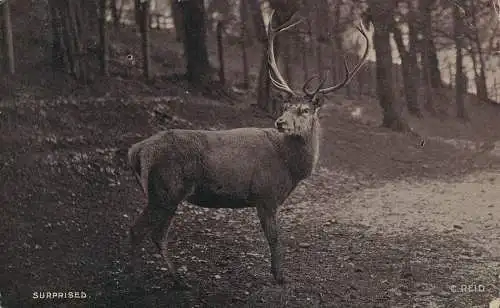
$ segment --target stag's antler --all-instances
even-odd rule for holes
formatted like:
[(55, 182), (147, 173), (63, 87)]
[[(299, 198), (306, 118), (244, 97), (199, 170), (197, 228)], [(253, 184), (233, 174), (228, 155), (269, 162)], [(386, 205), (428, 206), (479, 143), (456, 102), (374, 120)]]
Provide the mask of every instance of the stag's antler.
[[(288, 85), (279, 71), (275, 58), (274, 49), (274, 39), (278, 33), (289, 29), (303, 21), (301, 19), (293, 23), (291, 21), (294, 15), (286, 22), (282, 25), (276, 29), (273, 29), (272, 24), (272, 19), (274, 15), (275, 11), (273, 10), (270, 15), (269, 19), (268, 30), (268, 59), (269, 65), (271, 69), (270, 76), (273, 85), (277, 88), (294, 96), (296, 96), (296, 94)], [(276, 78), (273, 78), (273, 72)]]
[[(366, 45), (364, 53), (360, 61), (350, 73), (349, 71), (345, 57), (344, 59), (345, 75), (345, 79), (340, 83), (331, 87), (326, 88), (322, 89), (319, 89), (315, 92), (324, 94), (328, 93), (333, 92), (343, 87), (349, 83), (354, 77), (358, 72), (362, 66), (366, 61), (370, 47), (368, 37), (367, 37), (363, 23), (360, 23), (360, 26), (356, 26), (356, 28), (362, 35), (366, 41)], [(317, 93), (305, 93), (308, 95), (314, 95)]]
[[(291, 23), (292, 18), (295, 14), (290, 17), (290, 19), (277, 29), (273, 29), (272, 24), (272, 20), (275, 11), (273, 10), (270, 15), (268, 27), (268, 60), (270, 67), (270, 79), (275, 87), (296, 97), (296, 94), (288, 85), (279, 71), (275, 58), (274, 49), (274, 39), (277, 34), (291, 28), (301, 22), (301, 20)], [(315, 91), (311, 91), (307, 90), (310, 83), (316, 76), (309, 78), (305, 83), (302, 89), (306, 96), (313, 97), (317, 94), (320, 93), (324, 94), (336, 91), (349, 83), (355, 76), (366, 61), (370, 47), (369, 40), (364, 29), (363, 22), (360, 25), (355, 27), (363, 36), (366, 42), (366, 47), (363, 55), (361, 59), (354, 69), (350, 73), (348, 66), (347, 61), (344, 57), (345, 77), (343, 81), (336, 85), (326, 88), (321, 88), (324, 84), (326, 80), (326, 75), (324, 78), (320, 78), (320, 82)]]

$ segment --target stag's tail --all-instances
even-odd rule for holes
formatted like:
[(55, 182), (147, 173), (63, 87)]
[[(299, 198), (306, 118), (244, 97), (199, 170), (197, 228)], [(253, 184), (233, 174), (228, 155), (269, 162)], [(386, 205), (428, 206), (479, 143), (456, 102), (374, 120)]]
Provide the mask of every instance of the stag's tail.
[(141, 180), (141, 171), (142, 167), (141, 160), (141, 155), (140, 155), (142, 148), (141, 143), (137, 143), (137, 144), (132, 145), (130, 149), (128, 151), (128, 162), (140, 187), (141, 187), (143, 191), (147, 196), (147, 192)]

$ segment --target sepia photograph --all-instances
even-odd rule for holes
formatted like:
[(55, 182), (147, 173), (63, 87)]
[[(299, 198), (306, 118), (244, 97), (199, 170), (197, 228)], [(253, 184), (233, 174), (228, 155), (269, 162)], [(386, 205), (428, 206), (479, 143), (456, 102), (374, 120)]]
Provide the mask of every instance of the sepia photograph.
[(247, 308), (500, 308), (500, 0), (0, 0), (0, 308), (34, 307)]

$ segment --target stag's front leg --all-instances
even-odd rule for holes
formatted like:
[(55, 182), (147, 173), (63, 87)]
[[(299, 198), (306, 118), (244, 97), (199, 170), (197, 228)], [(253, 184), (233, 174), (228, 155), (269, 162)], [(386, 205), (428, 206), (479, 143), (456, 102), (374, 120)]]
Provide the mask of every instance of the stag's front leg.
[(274, 277), (278, 284), (282, 284), (286, 282), (285, 281), (283, 273), (281, 269), (281, 265), (282, 251), (281, 244), (279, 238), (279, 232), (277, 222), (277, 211), (276, 206), (257, 206), (257, 211), (259, 219), (270, 248), (271, 258), (271, 271)]

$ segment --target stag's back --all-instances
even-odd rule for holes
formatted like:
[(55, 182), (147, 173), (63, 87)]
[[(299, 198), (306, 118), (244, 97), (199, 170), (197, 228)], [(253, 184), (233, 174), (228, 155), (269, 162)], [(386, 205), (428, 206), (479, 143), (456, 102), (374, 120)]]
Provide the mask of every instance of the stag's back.
[[(140, 175), (141, 184), (147, 192), (148, 182), (151, 178), (151, 172), (155, 172), (161, 180), (163, 186), (181, 185), (191, 192), (190, 202), (204, 206), (240, 207), (253, 206), (256, 199), (271, 198), (277, 202), (282, 202), (300, 180), (293, 177), (288, 168), (290, 162), (283, 147), (285, 137), (274, 129), (246, 128), (241, 128), (232, 130), (218, 131), (186, 130), (172, 130), (161, 132), (132, 146), (129, 152), (129, 160), (135, 172)], [(226, 202), (233, 205), (218, 204)]]

